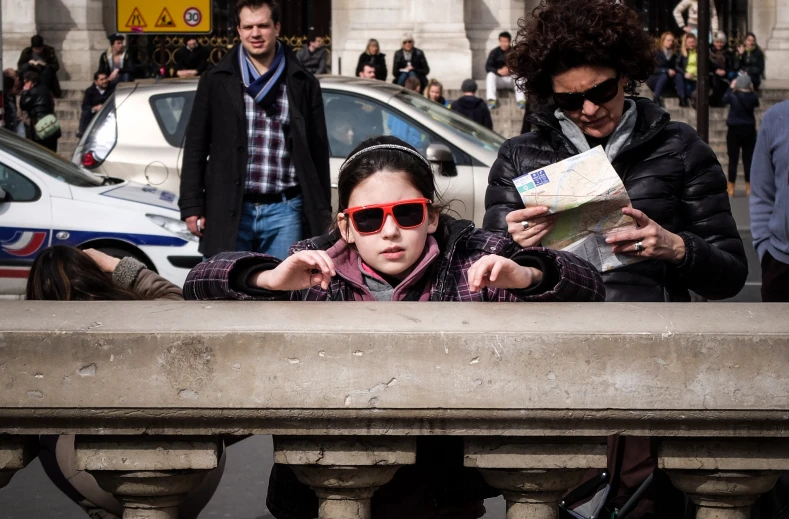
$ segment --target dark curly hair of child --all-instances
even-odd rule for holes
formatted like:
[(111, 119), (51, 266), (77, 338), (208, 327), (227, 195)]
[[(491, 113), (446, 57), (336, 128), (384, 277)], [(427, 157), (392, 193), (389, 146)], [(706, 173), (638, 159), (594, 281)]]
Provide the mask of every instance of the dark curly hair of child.
[(545, 0), (532, 12), (532, 16), (520, 20), (517, 39), (508, 56), (508, 65), (523, 90), (544, 100), (549, 99), (553, 92), (553, 76), (579, 66), (600, 66), (612, 68), (629, 79), (625, 92), (634, 96), (639, 84), (644, 82), (653, 71), (655, 59), (655, 48), (654, 39), (644, 31), (639, 15), (632, 9), (613, 0)]

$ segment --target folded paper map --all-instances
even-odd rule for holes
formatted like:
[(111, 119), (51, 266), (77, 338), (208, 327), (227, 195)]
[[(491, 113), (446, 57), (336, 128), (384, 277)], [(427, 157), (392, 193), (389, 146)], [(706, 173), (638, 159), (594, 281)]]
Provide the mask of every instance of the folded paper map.
[(631, 206), (627, 192), (620, 178), (608, 159), (602, 147), (598, 147), (549, 166), (517, 177), (513, 181), (526, 207), (547, 206), (552, 214), (559, 214), (554, 227), (542, 240), (542, 246), (571, 252), (591, 262), (601, 273), (644, 259), (636, 256), (613, 254), (610, 245), (605, 243), (605, 238), (613, 233), (637, 227), (634, 220), (620, 212), (622, 208)]

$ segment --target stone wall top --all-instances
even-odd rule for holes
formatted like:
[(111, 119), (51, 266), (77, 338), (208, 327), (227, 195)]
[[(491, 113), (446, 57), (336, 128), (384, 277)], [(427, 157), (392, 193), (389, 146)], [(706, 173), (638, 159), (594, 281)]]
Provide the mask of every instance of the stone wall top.
[(200, 434), (226, 431), (289, 434), (378, 434), (546, 434), (593, 435), (619, 431), (635, 434), (708, 434), (789, 436), (789, 323), (786, 305), (688, 304), (610, 304), (232, 303), (224, 302), (88, 303), (0, 302), (0, 432), (53, 430), (79, 432), (99, 427), (118, 434), (146, 432)]

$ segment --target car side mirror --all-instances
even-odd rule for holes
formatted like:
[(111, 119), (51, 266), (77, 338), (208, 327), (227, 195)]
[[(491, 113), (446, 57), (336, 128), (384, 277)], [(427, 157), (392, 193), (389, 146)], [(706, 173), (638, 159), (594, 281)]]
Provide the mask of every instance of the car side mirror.
[(448, 146), (436, 143), (429, 145), (426, 151), (427, 158), (431, 165), (434, 175), (439, 175), (447, 177), (455, 177), (458, 173), (452, 152)]

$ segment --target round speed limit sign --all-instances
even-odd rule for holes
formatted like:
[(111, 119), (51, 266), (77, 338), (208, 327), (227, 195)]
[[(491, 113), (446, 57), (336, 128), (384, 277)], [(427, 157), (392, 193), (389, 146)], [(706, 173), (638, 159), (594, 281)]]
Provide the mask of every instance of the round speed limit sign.
[(198, 8), (192, 7), (187, 9), (184, 13), (184, 21), (188, 26), (192, 27), (196, 27), (201, 23), (202, 19), (202, 13)]

